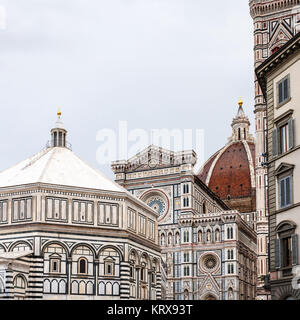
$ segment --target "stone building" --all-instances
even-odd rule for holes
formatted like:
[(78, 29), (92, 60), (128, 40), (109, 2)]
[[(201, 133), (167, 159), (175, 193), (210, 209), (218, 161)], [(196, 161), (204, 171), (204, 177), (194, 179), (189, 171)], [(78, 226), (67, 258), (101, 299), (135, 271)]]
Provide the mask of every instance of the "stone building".
[(217, 196), (193, 173), (196, 160), (196, 155), (194, 151), (172, 152), (152, 145), (127, 161), (117, 161), (112, 163), (112, 168), (115, 174), (115, 179), (118, 183), (159, 213), (159, 242), (162, 249), (162, 276), (165, 280), (162, 284), (163, 298), (179, 300), (189, 299), (194, 300), (223, 300), (254, 299), (256, 292), (256, 234), (252, 229), (241, 217), (240, 213), (233, 211)]
[[(254, 30), (254, 68), (258, 67), (261, 63), (267, 59), (271, 54), (275, 52), (298, 32), (300, 31), (300, 0), (291, 0), (287, 1), (277, 0), (249, 0), (251, 18), (253, 18)], [(262, 91), (255, 74), (255, 104), (254, 108), (255, 116), (255, 135), (256, 141), (255, 162), (257, 182), (262, 181), (261, 185), (256, 184), (256, 204), (257, 216), (260, 217), (260, 221), (257, 225), (257, 229), (258, 243), (262, 242), (265, 243), (268, 236), (268, 204), (266, 197), (268, 187), (266, 183), (267, 179), (267, 169), (264, 165), (265, 161), (266, 145), (266, 106)], [(258, 297), (261, 299), (268, 299), (269, 293), (264, 287), (264, 278), (267, 274), (269, 268), (268, 255), (264, 253), (264, 248), (259, 246), (258, 249), (258, 276)]]
[(58, 112), (59, 119), (51, 132), (51, 142), (46, 148), (30, 158), (0, 173), (0, 299), (107, 299), (111, 300), (126, 299), (161, 299), (160, 250), (158, 243), (157, 213), (143, 202), (137, 199), (117, 184), (111, 181), (78, 157), (71, 151), (66, 139), (67, 132), (64, 128)]
[(258, 80), (267, 103), (267, 156), (269, 189), (268, 193), (270, 217), (270, 284), (272, 299), (289, 300), (300, 300), (300, 292), (299, 279), (300, 275), (299, 248), (300, 220), (299, 212), (300, 204), (300, 170), (299, 166), (300, 152), (300, 71), (300, 32), (256, 69)]

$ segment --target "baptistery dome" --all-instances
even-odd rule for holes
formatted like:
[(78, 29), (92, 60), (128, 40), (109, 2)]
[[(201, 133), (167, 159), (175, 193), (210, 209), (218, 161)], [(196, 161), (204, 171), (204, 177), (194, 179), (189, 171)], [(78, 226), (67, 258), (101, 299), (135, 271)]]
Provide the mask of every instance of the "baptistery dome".
[(253, 137), (249, 132), (250, 123), (248, 118), (244, 113), (242, 101), (239, 101), (239, 107), (238, 112), (232, 123), (233, 132), (226, 145), (212, 156), (208, 160), (200, 170), (197, 176), (232, 209), (237, 209), (242, 213), (255, 211), (255, 145)]

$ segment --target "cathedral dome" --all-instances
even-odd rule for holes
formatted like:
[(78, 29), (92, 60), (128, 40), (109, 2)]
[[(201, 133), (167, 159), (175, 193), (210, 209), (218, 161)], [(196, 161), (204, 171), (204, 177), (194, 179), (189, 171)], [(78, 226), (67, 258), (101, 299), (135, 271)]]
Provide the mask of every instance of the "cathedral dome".
[(212, 156), (208, 160), (200, 170), (198, 176), (203, 182), (225, 202), (228, 206), (241, 212), (255, 212), (255, 146), (253, 137), (249, 132), (250, 123), (248, 118), (245, 114), (241, 102), (239, 102), (239, 107), (237, 115), (233, 120), (232, 124), (233, 132), (226, 145)]

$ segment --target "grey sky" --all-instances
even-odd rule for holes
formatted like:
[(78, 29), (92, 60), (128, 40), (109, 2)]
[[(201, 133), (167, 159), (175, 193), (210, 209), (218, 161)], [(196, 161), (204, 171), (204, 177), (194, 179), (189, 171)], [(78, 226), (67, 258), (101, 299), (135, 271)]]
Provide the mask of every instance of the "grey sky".
[(207, 1), (189, 0), (0, 0), (0, 6), (5, 7), (7, 15), (7, 28), (0, 31), (0, 68), (1, 148), (0, 167), (1, 171), (41, 150), (49, 138), (49, 131), (56, 120), (57, 107), (62, 106), (63, 121), (69, 132), (68, 140), (72, 143), (74, 152), (112, 178), (110, 166), (100, 167), (96, 162), (96, 152), (99, 144), (96, 140), (97, 131), (103, 128), (117, 128), (119, 120), (127, 120), (129, 129), (176, 128), (205, 129), (205, 158), (209, 156), (225, 144), (231, 132), (231, 120), (236, 113), (238, 97), (242, 96), (245, 102), (244, 107), (252, 122), (252, 132), (254, 131), (253, 114), (253, 82), (252, 25), (247, 0)]

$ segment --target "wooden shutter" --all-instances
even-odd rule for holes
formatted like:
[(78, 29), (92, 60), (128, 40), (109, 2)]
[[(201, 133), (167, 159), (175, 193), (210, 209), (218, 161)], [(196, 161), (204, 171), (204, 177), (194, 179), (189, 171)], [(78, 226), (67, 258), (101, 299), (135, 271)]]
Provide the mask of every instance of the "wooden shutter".
[(283, 208), (286, 204), (286, 188), (285, 179), (281, 179), (283, 180), (280, 180), (280, 207)]
[(287, 77), (284, 81), (284, 91), (283, 100), (287, 100), (289, 97), (289, 80)]
[(280, 82), (278, 86), (278, 103), (280, 104), (283, 100), (283, 82)]
[(277, 269), (281, 268), (282, 262), (281, 264), (282, 260), (281, 244), (281, 240), (280, 239), (276, 239), (275, 242), (275, 265), (276, 269)]
[(285, 191), (286, 193), (286, 205), (288, 205), (292, 204), (292, 192), (291, 177), (287, 177), (285, 181), (286, 187)]
[(298, 239), (298, 235), (296, 234), (292, 236), (292, 264), (293, 266), (298, 264), (298, 252), (299, 248)]
[(289, 141), (288, 150), (292, 149), (295, 145), (295, 139), (294, 130), (294, 126), (295, 120), (291, 118), (288, 122), (288, 129)]
[(274, 129), (272, 135), (272, 147), (273, 155), (275, 158), (278, 154), (278, 129)]

